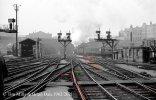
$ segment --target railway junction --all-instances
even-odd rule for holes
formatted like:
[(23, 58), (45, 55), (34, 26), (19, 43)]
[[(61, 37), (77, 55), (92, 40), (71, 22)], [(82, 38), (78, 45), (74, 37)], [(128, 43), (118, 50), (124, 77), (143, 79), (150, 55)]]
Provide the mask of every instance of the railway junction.
[[(156, 100), (156, 79), (151, 75), (147, 76), (133, 70), (128, 69), (120, 67), (121, 64), (111, 60), (100, 58), (91, 59), (91, 57), (85, 58), (81, 56), (71, 56), (64, 59), (60, 57), (56, 56), (46, 56), (38, 59), (30, 58), (32, 57), (26, 58), (18, 58), (10, 59), (6, 62), (9, 71), (9, 75), (4, 81), (5, 86), (5, 90), (4, 94), (7, 100), (17, 100), (15, 99), (24, 100), (29, 100), (33, 98), (49, 100), (53, 98), (68, 98), (65, 100)], [(58, 90), (62, 88), (66, 90)], [(47, 92), (50, 88), (51, 92)], [(43, 92), (46, 96), (42, 94)]]
[(94, 39), (99, 42), (106, 43), (110, 46), (111, 50), (110, 57), (105, 57), (107, 58), (96, 56), (92, 56), (80, 55), (77, 53), (70, 55), (66, 55), (66, 48), (71, 41), (70, 34), (70, 30), (69, 33), (66, 33), (67, 37), (62, 39), (62, 32), (58, 33), (58, 40), (62, 45), (64, 49), (64, 56), (58, 55), (41, 55), (41, 46), (40, 42), (38, 42), (42, 40), (38, 38), (37, 41), (30, 39), (23, 40), (20, 45), (21, 47), (21, 57), (13, 58), (8, 58), (6, 62), (9, 74), (7, 78), (4, 79), (4, 95), (7, 100), (51, 100), (113, 100), (156, 100), (156, 83), (155, 64), (141, 63), (128, 62), (124, 60), (114, 59), (114, 52), (115, 48), (118, 43), (116, 39), (111, 38), (110, 31), (107, 31), (107, 38), (100, 38), (100, 31), (97, 31), (98, 35), (98, 39)]
[[(0, 36), (1, 43), (0, 44), (1, 47), (0, 54), (6, 55), (5, 59), (8, 72), (8, 76), (3, 79), (3, 69), (2, 67), (1, 80), (1, 90), (6, 100), (156, 100), (156, 39), (155, 35), (156, 29), (156, 24), (149, 23), (150, 25), (143, 24), (142, 27), (131, 27), (119, 32), (120, 37), (112, 37), (110, 29), (106, 33), (106, 37), (102, 36), (100, 28), (96, 31), (97, 37), (93, 39), (92, 35), (94, 28), (101, 27), (106, 23), (102, 23), (101, 17), (97, 17), (93, 16), (93, 19), (101, 19), (96, 21), (89, 19), (84, 16), (90, 14), (87, 12), (81, 14), (85, 19), (78, 20), (68, 25), (72, 27), (71, 32), (75, 34), (75, 36), (81, 43), (76, 48), (72, 42), (70, 30), (64, 36), (61, 31), (57, 34), (58, 38), (52, 38), (52, 34), (46, 33), (40, 31), (36, 33), (29, 34), (28, 36), (22, 37), (18, 36), (20, 32), (18, 22), (18, 12), (21, 5), (13, 4), (16, 14), (16, 18), (8, 18), (8, 25), (0, 27), (0, 32), (2, 36)], [(59, 22), (61, 27), (63, 23), (67, 26), (65, 23), (68, 18), (68, 15), (74, 15), (70, 13), (66, 15), (63, 13), (63, 17), (45, 16), (43, 20), (41, 15), (49, 14), (49, 10), (48, 13), (41, 14), (30, 22), (27, 26), (33, 24), (37, 27), (35, 19), (38, 19), (41, 25), (46, 28), (50, 27), (49, 30), (56, 28), (51, 23)], [(38, 13), (34, 8), (38, 8), (40, 12), (44, 11), (44, 9), (40, 10), (40, 6), (35, 7), (33, 6), (33, 13)], [(75, 7), (81, 7), (82, 3), (80, 6), (75, 3), (76, 5), (72, 11), (79, 15), (78, 11), (74, 11)], [(48, 26), (41, 22), (40, 21), (48, 19)], [(59, 3), (56, 6), (60, 7), (67, 1)], [(81, 36), (89, 41), (85, 44)], [(60, 15), (62, 12), (58, 11), (56, 14)], [(33, 26), (33, 30), (37, 31), (34, 26)], [(55, 21), (50, 21), (53, 17)], [(93, 8), (102, 8), (100, 7), (90, 7)], [(43, 8), (49, 8), (47, 5)], [(75, 16), (70, 18), (78, 18)], [(88, 5), (85, 5), (85, 10)], [(63, 7), (63, 12), (66, 11)], [(73, 24), (78, 23), (78, 26)], [(37, 28), (42, 30), (42, 27)], [(4, 84), (4, 92), (3, 89), (3, 82)], [(88, 11), (92, 13), (92, 10)], [(57, 11), (57, 7), (53, 6), (55, 7)], [(26, 27), (25, 29), (30, 29)], [(62, 45), (63, 51), (61, 48)], [(67, 8), (71, 8), (67, 6)]]

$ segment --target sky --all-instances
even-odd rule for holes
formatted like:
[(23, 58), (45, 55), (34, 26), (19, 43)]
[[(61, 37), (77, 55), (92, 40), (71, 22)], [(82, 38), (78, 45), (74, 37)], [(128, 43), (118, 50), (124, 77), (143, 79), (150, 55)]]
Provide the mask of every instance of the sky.
[(19, 35), (27, 35), (30, 33), (40, 31), (47, 32), (52, 34), (52, 36), (57, 36), (57, 33), (61, 31), (62, 32), (64, 36), (70, 30), (72, 36), (71, 36), (74, 44), (76, 45), (82, 42), (84, 42), (88, 41), (88, 38), (93, 38), (97, 37), (95, 31), (99, 29), (100, 26), (102, 36), (106, 36), (105, 32), (110, 29), (112, 36), (117, 36), (120, 30), (127, 28), (131, 25), (136, 26), (141, 26), (144, 22), (148, 24), (149, 24), (151, 20), (153, 23), (156, 23), (156, 0), (0, 0), (0, 26), (4, 25), (4, 24), (8, 25), (8, 18), (15, 18), (15, 11), (13, 5), (13, 4), (17, 4), (20, 5), (18, 13)]

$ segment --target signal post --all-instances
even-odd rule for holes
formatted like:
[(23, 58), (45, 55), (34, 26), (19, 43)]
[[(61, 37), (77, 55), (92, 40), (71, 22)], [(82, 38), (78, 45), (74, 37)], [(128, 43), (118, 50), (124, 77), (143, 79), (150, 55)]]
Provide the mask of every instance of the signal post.
[[(103, 38), (100, 36), (101, 34), (100, 28), (97, 32), (96, 30), (97, 35), (97, 39), (95, 39), (95, 41), (100, 42), (102, 42), (103, 46), (103, 50), (107, 45), (111, 48), (112, 58), (113, 60), (114, 57), (113, 55), (114, 49), (117, 45), (119, 41), (117, 39), (113, 39), (110, 34), (112, 33), (110, 31), (106, 31), (107, 37), (108, 38)], [(102, 51), (101, 53), (103, 53)]]
[(68, 45), (68, 44), (72, 42), (71, 38), (70, 37), (71, 34), (69, 30), (69, 33), (66, 33), (67, 38), (66, 36), (66, 38), (61, 38), (62, 34), (61, 32), (59, 33), (58, 34), (58, 43), (59, 41), (62, 45), (64, 49), (64, 59), (66, 59), (66, 48)]

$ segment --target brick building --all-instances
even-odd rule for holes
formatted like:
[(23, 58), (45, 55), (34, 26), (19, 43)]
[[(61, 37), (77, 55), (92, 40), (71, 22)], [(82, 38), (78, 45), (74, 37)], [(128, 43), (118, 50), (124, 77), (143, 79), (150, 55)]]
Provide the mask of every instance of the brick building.
[(135, 26), (137, 27), (133, 27), (132, 24), (129, 28), (125, 28), (125, 29), (120, 31), (119, 33), (119, 37), (122, 37), (123, 38), (122, 42), (124, 43), (123, 46), (123, 47), (126, 46), (131, 46), (133, 43), (133, 46), (141, 46), (144, 39), (145, 40), (152, 39), (156, 39), (156, 24), (152, 24), (152, 23), (151, 21), (149, 25), (148, 25), (145, 23), (143, 23), (141, 27)]

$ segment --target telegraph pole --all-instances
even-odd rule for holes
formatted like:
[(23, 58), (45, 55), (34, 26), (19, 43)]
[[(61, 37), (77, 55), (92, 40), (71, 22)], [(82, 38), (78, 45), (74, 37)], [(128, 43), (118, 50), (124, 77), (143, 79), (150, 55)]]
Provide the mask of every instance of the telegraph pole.
[(16, 13), (16, 56), (18, 56), (18, 21), (17, 14), (19, 10), (19, 7), (20, 5), (15, 4), (13, 5)]
[(71, 38), (70, 37), (71, 34), (69, 30), (69, 33), (66, 33), (67, 38), (66, 39), (62, 39), (61, 37), (62, 35), (61, 30), (59, 34), (58, 32), (58, 43), (59, 41), (62, 45), (64, 49), (64, 59), (66, 59), (66, 48), (70, 42), (72, 42)]

